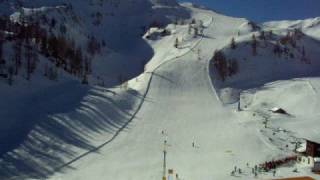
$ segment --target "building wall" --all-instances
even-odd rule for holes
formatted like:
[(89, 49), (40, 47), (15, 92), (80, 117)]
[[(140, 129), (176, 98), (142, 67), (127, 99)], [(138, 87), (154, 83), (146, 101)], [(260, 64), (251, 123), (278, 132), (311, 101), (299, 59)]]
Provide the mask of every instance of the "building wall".
[(306, 166), (313, 167), (314, 165), (314, 158), (310, 156), (304, 156), (302, 155), (298, 157), (298, 161), (301, 165), (302, 164)]
[(315, 143), (310, 141), (307, 141), (307, 143), (306, 152), (308, 156), (316, 157), (320, 157), (320, 144)]

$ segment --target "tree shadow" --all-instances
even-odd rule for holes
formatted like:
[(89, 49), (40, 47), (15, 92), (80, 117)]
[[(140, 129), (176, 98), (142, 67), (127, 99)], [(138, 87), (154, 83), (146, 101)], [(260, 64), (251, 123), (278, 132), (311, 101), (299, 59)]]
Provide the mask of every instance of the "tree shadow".
[[(142, 102), (137, 97), (125, 92), (115, 96), (102, 88), (92, 88), (80, 85), (78, 82), (68, 82), (61, 85), (55, 86), (30, 96), (21, 102), (24, 104), (23, 111), (12, 110), (10, 113), (17, 113), (9, 121), (15, 121), (14, 126), (7, 127), (6, 132), (13, 132), (6, 136), (1, 136), (0, 142), (1, 146), (0, 163), (0, 179), (17, 179), (34, 178), (38, 179), (47, 177), (53, 173), (60, 167), (70, 160), (78, 157), (80, 151), (92, 151), (98, 148), (91, 144), (95, 135), (107, 133), (111, 135), (115, 133), (125, 125), (130, 119), (134, 118), (131, 111), (136, 102)], [(137, 96), (141, 96), (138, 92), (134, 92)]]
[(176, 84), (177, 83), (172, 80), (160, 74), (153, 72), (152, 74), (155, 76), (160, 78), (172, 84)]
[[(7, 112), (0, 111), (0, 117), (8, 118), (0, 121), (7, 125), (0, 127), (0, 179), (26, 179), (30, 178), (41, 179), (46, 178), (62, 168), (71, 168), (70, 164), (75, 161), (91, 152), (97, 152), (99, 148), (112, 141), (122, 130), (126, 130), (127, 126), (135, 116), (141, 107), (146, 97), (133, 89), (125, 92), (116, 93), (103, 87), (92, 87), (84, 86), (75, 81), (56, 84), (46, 89), (38, 90), (29, 94), (23, 95), (19, 102), (15, 99), (14, 103), (9, 103)], [(133, 32), (132, 30), (141, 28), (139, 23), (133, 23), (133, 26), (127, 26), (125, 22), (133, 22), (142, 17), (131, 17), (130, 13), (128, 19), (122, 18), (120, 23), (124, 27), (118, 28), (113, 28), (113, 23), (108, 27), (108, 31), (102, 32), (106, 36), (101, 36), (107, 41), (109, 49), (117, 49), (119, 54), (125, 54), (129, 59), (119, 64), (126, 67), (119, 73), (127, 79), (131, 79), (142, 73), (144, 65), (151, 59), (154, 54), (153, 50), (147, 42), (142, 39), (143, 30)], [(146, 12), (151, 14), (142, 18), (146, 28), (155, 20), (158, 20), (165, 26), (177, 17), (182, 18), (191, 17), (187, 9), (174, 7), (170, 8), (153, 8), (151, 3), (147, 5)], [(94, 137), (100, 134), (104, 135), (109, 134), (111, 138), (99, 146), (93, 145)], [(105, 87), (113, 87), (122, 83), (113, 80)], [(128, 32), (129, 33), (119, 32), (119, 30)], [(91, 32), (96, 33), (93, 28)], [(150, 86), (151, 80), (147, 86)], [(11, 97), (15, 97), (14, 93)]]

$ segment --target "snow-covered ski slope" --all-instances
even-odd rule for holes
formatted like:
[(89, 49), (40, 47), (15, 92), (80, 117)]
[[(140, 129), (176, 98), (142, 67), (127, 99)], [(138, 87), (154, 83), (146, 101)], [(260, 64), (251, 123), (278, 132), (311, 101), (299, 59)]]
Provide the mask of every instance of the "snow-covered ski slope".
[[(168, 144), (167, 167), (178, 173), (181, 179), (205, 180), (212, 179), (254, 179), (251, 169), (254, 165), (277, 158), (286, 157), (293, 154), (290, 150), (282, 149), (289, 139), (278, 142), (279, 139), (287, 138), (288, 134), (281, 134), (272, 141), (272, 133), (263, 131), (262, 119), (267, 115), (272, 116), (268, 111), (262, 112), (261, 107), (257, 109), (237, 112), (237, 105), (225, 105), (220, 101), (219, 90), (215, 85), (221, 86), (214, 74), (210, 76), (209, 66), (214, 50), (227, 47), (231, 38), (237, 35), (239, 29), (251, 29), (243, 25), (249, 23), (244, 19), (227, 17), (208, 10), (198, 9), (186, 5), (191, 10), (193, 18), (204, 21), (206, 27), (203, 37), (190, 40), (188, 47), (177, 50), (172, 47), (177, 36), (181, 37), (187, 34), (187, 26), (177, 27), (178, 34), (166, 39), (150, 43), (156, 53), (147, 66), (146, 74), (150, 74), (150, 78), (145, 78), (149, 85), (145, 100), (132, 122), (109, 144), (99, 149), (99, 153), (92, 153), (70, 164), (75, 170), (64, 169), (60, 172), (55, 174), (51, 179), (66, 179), (70, 180), (87, 179), (115, 179), (119, 180), (134, 179), (162, 179), (163, 143), (166, 139)], [(299, 168), (300, 174), (292, 173), (293, 166), (278, 170), (277, 177), (282, 177), (302, 175), (309, 175), (319, 179), (319, 176), (312, 175), (303, 167)], [(305, 99), (301, 98), (293, 102), (284, 97), (280, 99), (297, 108), (300, 101), (308, 102), (310, 97)], [(244, 173), (230, 176), (234, 166), (240, 167)], [(279, 93), (274, 97), (274, 105), (288, 107), (280, 103)], [(291, 98), (296, 98), (296, 93), (295, 89), (284, 93)], [(258, 178), (272, 178), (272, 173), (259, 174)], [(255, 96), (254, 103), (264, 105), (264, 101)], [(277, 121), (276, 127), (289, 127)], [(135, 86), (135, 80), (131, 80), (129, 86)], [(312, 131), (317, 131), (320, 127), (314, 126)], [(293, 125), (303, 127), (302, 122)], [(244, 35), (250, 36), (251, 31), (247, 31)], [(277, 117), (289, 121), (287, 117)], [(311, 124), (315, 123), (316, 119), (312, 119)], [(266, 100), (270, 100), (270, 98), (263, 96)], [(249, 105), (245, 108), (250, 109)]]
[[(21, 85), (21, 89), (15, 88), (19, 96), (8, 98), (8, 102), (18, 102), (14, 98), (27, 97), (19, 108), (25, 109), (33, 103), (37, 102), (33, 112), (22, 113), (18, 110), (10, 109), (9, 113), (17, 113), (14, 120), (33, 129), (28, 134), (24, 143), (1, 159), (0, 179), (39, 179), (56, 172), (46, 179), (57, 180), (110, 180), (154, 180), (162, 178), (163, 144), (167, 140), (167, 169), (174, 169), (182, 180), (211, 180), (254, 179), (251, 169), (256, 165), (273, 159), (285, 157), (293, 154), (290, 142), (302, 138), (317, 138), (319, 132), (317, 108), (320, 102), (318, 95), (320, 91), (320, 78), (307, 78), (318, 75), (315, 70), (319, 63), (316, 58), (320, 53), (316, 38), (320, 36), (316, 27), (303, 26), (303, 31), (314, 38), (305, 40), (306, 48), (311, 51), (312, 66), (303, 65), (299, 73), (295, 73), (295, 68), (299, 69), (297, 60), (285, 62), (273, 56), (269, 49), (258, 52), (259, 56), (251, 58), (251, 50), (241, 45), (249, 41), (254, 31), (245, 19), (229, 17), (208, 10), (196, 8), (189, 4), (184, 4), (185, 8), (191, 13), (192, 18), (204, 22), (205, 29), (202, 36), (193, 37), (188, 34), (188, 25), (167, 25), (173, 34), (154, 40), (146, 40), (153, 51), (153, 57), (146, 66), (145, 72), (128, 82), (128, 89), (119, 87), (107, 88), (96, 86), (83, 87), (70, 80), (56, 86), (49, 86), (53, 91), (44, 90), (37, 96), (21, 92), (25, 86)], [(224, 49), (228, 56), (255, 59), (247, 63), (240, 63), (240, 74), (222, 82), (210, 64), (214, 51)], [(320, 177), (309, 173), (310, 169), (296, 165), (278, 169), (276, 177), (283, 177), (308, 175), (320, 180)], [(266, 23), (261, 27), (275, 30), (275, 33), (283, 33), (290, 27), (311, 23), (316, 24), (317, 19), (307, 21)], [(269, 110), (274, 107), (285, 108), (292, 116), (273, 115)], [(231, 37), (238, 37), (238, 31), (242, 35), (236, 40), (239, 47), (234, 52), (229, 49)], [(23, 117), (42, 119), (40, 123), (28, 125)], [(244, 173), (229, 176), (235, 166), (240, 167)], [(258, 179), (272, 179), (272, 173), (263, 173), (258, 175)], [(279, 73), (264, 71), (264, 66), (270, 68), (277, 67)], [(151, 2), (172, 5), (172, 1), (160, 0)], [(262, 121), (268, 118), (270, 128), (264, 128)], [(180, 48), (174, 48), (176, 37), (180, 42)], [(290, 74), (285, 73), (286, 64), (290, 64)], [(97, 62), (96, 66), (103, 72), (103, 65)], [(280, 63), (269, 63), (269, 59), (282, 61)], [(297, 166), (300, 174), (291, 172)], [(237, 111), (239, 98), (242, 111)], [(271, 82), (286, 78), (288, 81)], [(245, 84), (249, 80), (254, 83)], [(290, 79), (302, 77), (305, 79)]]

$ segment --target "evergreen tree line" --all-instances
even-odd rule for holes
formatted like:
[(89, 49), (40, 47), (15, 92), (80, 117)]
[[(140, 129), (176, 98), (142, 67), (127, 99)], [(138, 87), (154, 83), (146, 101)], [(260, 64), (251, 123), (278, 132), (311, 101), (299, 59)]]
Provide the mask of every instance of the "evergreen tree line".
[(224, 81), (225, 81), (227, 77), (230, 77), (238, 73), (239, 69), (238, 63), (236, 59), (227, 59), (225, 55), (222, 51), (215, 51), (214, 54), (212, 61), (214, 66), (223, 82)]
[[(56, 35), (53, 33), (51, 28), (55, 27), (56, 22), (53, 18), (50, 22), (50, 28), (49, 32), (44, 28), (40, 27), (39, 23), (33, 21), (28, 23), (24, 22), (20, 23), (13, 22), (7, 17), (0, 17), (0, 75), (5, 78), (9, 78), (9, 84), (12, 84), (12, 79), (13, 75), (18, 75), (21, 69), (22, 68), (26, 68), (26, 79), (30, 80), (32, 74), (35, 70), (39, 61), (38, 53), (40, 53), (49, 59), (55, 67), (49, 67), (45, 64), (44, 71), (44, 75), (47, 76), (51, 75), (48, 79), (56, 79), (53, 77), (57, 76), (57, 70), (53, 69), (62, 69), (71, 74), (82, 78), (85, 83), (87, 80), (87, 75), (91, 73), (91, 61), (88, 56), (84, 55), (81, 46), (77, 46), (74, 40), (65, 38), (63, 35)], [(87, 43), (86, 51), (93, 57), (96, 53), (100, 53), (101, 49), (101, 45), (94, 37), (90, 37)], [(11, 57), (4, 56), (3, 47), (6, 42), (10, 42), (12, 45), (12, 49), (13, 53)], [(60, 25), (60, 30), (67, 30)]]
[[(308, 63), (309, 61), (306, 56), (306, 51), (304, 46), (300, 46), (299, 47), (298, 42), (304, 35), (299, 29), (295, 29), (292, 31), (288, 31), (288, 33), (284, 36), (279, 38), (275, 36), (272, 30), (268, 31), (269, 32), (264, 31), (260, 31), (257, 36), (253, 33), (251, 40), (252, 41), (247, 44), (250, 44), (252, 51), (252, 55), (254, 56), (258, 55), (258, 48), (261, 47), (268, 47), (267, 40), (275, 41), (276, 42), (273, 46), (272, 48), (273, 52), (276, 56), (281, 57), (283, 56), (287, 58), (291, 58), (291, 59), (295, 58), (295, 54), (292, 52), (292, 48), (297, 50), (297, 51), (301, 53), (301, 61)], [(235, 38), (232, 38), (230, 44), (230, 48), (232, 49), (236, 49), (237, 45), (235, 41)]]

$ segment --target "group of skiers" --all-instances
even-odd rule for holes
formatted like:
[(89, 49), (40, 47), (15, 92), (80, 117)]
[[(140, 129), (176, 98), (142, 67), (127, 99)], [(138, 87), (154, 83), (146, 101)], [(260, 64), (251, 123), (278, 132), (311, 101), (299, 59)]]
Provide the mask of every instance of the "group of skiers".
[[(252, 168), (252, 175), (253, 173), (254, 177), (258, 177), (259, 172), (263, 172), (261, 171), (268, 172), (272, 172), (272, 173), (275, 178), (276, 174), (276, 169), (282, 165), (286, 164), (290, 162), (295, 161), (297, 160), (297, 156), (290, 156), (282, 159), (269, 161), (259, 165), (260, 166), (256, 165)], [(231, 176), (235, 176), (237, 174), (243, 174), (243, 173), (242, 169), (241, 169), (236, 166), (235, 166), (233, 170), (231, 172)], [(247, 167), (249, 168), (249, 163), (247, 163)]]
[(275, 169), (280, 166), (286, 164), (290, 162), (295, 161), (297, 160), (297, 156), (290, 156), (282, 159), (266, 162), (260, 165), (261, 168), (268, 172), (269, 171), (273, 169)]
[[(238, 173), (240, 175), (244, 173), (241, 168), (239, 168), (236, 166), (235, 166), (231, 173), (231, 176), (234, 176)], [(252, 169), (252, 175), (253, 173), (254, 177), (258, 177), (258, 174), (261, 170), (260, 166), (259, 168), (258, 165), (255, 165)], [(247, 168), (248, 168), (250, 167), (248, 162), (247, 164)]]

